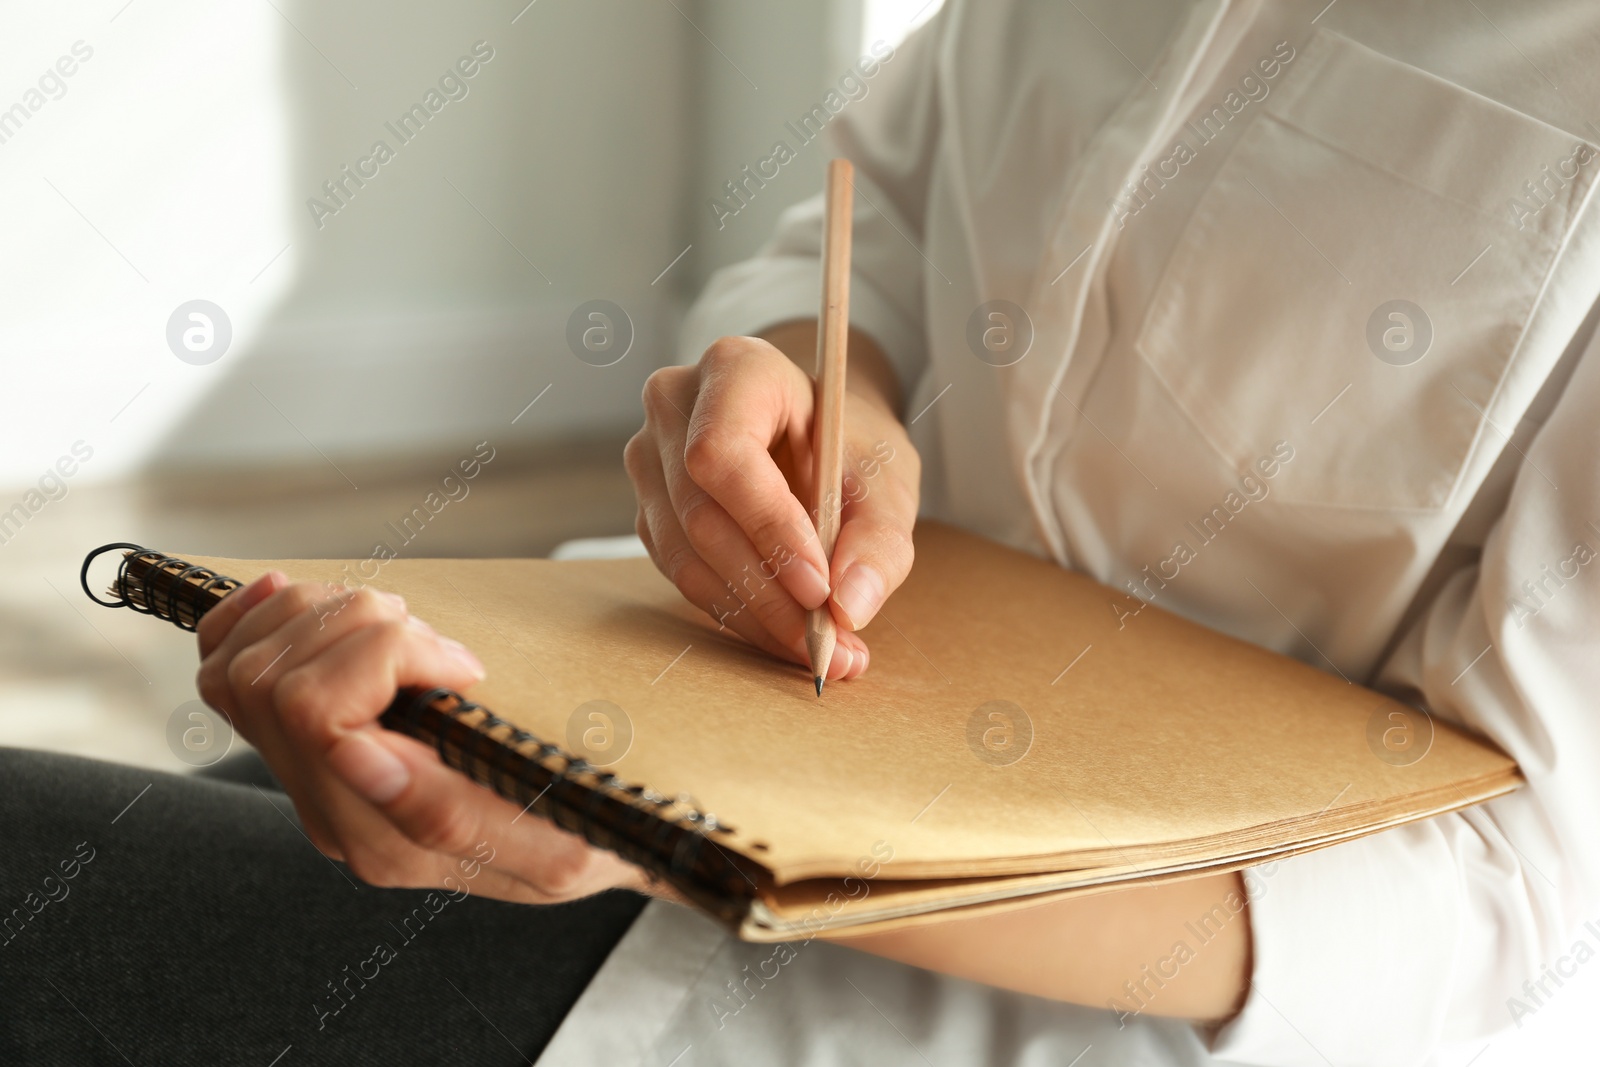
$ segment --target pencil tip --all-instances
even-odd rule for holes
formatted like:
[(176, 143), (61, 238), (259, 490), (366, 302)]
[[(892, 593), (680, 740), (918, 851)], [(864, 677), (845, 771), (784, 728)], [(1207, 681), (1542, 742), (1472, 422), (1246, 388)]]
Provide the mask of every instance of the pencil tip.
[(824, 679), (822, 676), (814, 676), (814, 682), (816, 691), (816, 695), (820, 698), (823, 689)]

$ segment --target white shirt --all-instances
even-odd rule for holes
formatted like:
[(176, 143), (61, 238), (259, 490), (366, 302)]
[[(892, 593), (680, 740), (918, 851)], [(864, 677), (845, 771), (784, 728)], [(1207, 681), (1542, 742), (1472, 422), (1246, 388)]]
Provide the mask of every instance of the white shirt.
[[(1600, 222), (1591, 201), (1600, 118), (1600, 8), (1590, 0), (1306, 3), (1079, 0), (1065, 4), (951, 1), (827, 127), (858, 169), (851, 321), (882, 344), (904, 384), (911, 435), (924, 460), (924, 513), (1023, 547), (1216, 628), (1388, 692), (1489, 737), (1520, 762), (1528, 787), (1493, 803), (1281, 862), (1252, 882), (1253, 986), (1241, 1013), (1216, 1035), (1141, 1015), (1120, 1030), (1112, 1014), (1002, 993), (815, 942), (719, 1027), (713, 1003), (770, 955), (682, 911), (653, 905), (567, 1020), (544, 1063), (896, 1062), (1066, 1064), (1092, 1043), (1091, 1063), (1393, 1064), (1426, 1062), (1448, 1044), (1483, 1040), (1541, 1008), (1557, 988), (1540, 979), (1600, 910), (1600, 718), (1591, 702), (1600, 689), (1600, 352), (1590, 345), (1600, 284)], [(817, 313), (821, 203), (817, 198), (791, 210), (759, 257), (719, 273), (685, 325), (684, 356), (692, 360), (714, 339)], [(973, 315), (995, 299), (1026, 309), (1023, 317)]]

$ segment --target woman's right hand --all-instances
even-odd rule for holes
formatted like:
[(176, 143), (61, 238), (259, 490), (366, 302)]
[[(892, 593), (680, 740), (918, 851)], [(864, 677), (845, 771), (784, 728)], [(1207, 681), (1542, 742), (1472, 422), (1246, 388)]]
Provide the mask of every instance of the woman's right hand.
[[(813, 380), (774, 344), (755, 337), (724, 337), (710, 347), (696, 366), (658, 369), (647, 381), (643, 395), (645, 425), (627, 444), (624, 461), (638, 498), (636, 529), (657, 566), (689, 600), (747, 641), (777, 656), (808, 666), (804, 637), (807, 611), (827, 602), (841, 633), (826, 678), (855, 678), (869, 665), (868, 647), (858, 634), (908, 573), (912, 562), (912, 530), (919, 500), (920, 462), (893, 410), (891, 370), (872, 342), (851, 334), (840, 535), (830, 563), (820, 547), (811, 513)], [(814, 350), (815, 323), (782, 326), (768, 334), (791, 352)]]

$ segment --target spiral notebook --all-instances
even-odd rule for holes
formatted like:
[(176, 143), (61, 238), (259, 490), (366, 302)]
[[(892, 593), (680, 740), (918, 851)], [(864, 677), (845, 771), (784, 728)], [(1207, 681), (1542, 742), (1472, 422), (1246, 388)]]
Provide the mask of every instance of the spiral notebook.
[(920, 524), (913, 573), (864, 634), (874, 654), (869, 672), (815, 696), (806, 671), (753, 650), (688, 603), (646, 560), (570, 561), (522, 560), (256, 561), (165, 555), (124, 544), (108, 601), (191, 627), (223, 594), (272, 568), (298, 579), (361, 580), (405, 596), (413, 612), (475, 650), (489, 677), (469, 692), (401, 692), (381, 722), (434, 745), (444, 760), (487, 787), (653, 872), (751, 941), (869, 931), (1045, 902), (1058, 897), (1247, 867), (1486, 801), (1521, 784), (1515, 763), (1484, 741), (1364, 688), (1149, 606), (1130, 619), (1128, 596), (1083, 576), (948, 527)]

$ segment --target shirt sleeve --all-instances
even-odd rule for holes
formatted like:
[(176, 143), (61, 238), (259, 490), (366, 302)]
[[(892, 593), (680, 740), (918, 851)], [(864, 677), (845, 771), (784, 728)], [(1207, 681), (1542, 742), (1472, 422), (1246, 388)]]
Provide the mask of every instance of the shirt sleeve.
[[(899, 377), (903, 395), (909, 395), (925, 365), (923, 294), (925, 264), (921, 251), (928, 200), (928, 181), (938, 141), (936, 58), (945, 18), (940, 12), (896, 49), (878, 42), (857, 68), (865, 92), (852, 100), (837, 92), (823, 99), (841, 108), (823, 129), (822, 143), (794, 147), (796, 152), (828, 151), (850, 159), (855, 166), (850, 320), (852, 327), (866, 333), (883, 349)], [(783, 321), (817, 318), (820, 300), (823, 199), (820, 194), (791, 207), (781, 217), (775, 233), (754, 258), (717, 271), (687, 315), (680, 336), (680, 363), (693, 364), (719, 336), (751, 335)], [(868, 78), (871, 62), (879, 69)]]
[(1593, 829), (1600, 806), (1600, 720), (1591, 703), (1600, 689), (1595, 623), (1600, 616), (1600, 408), (1600, 343), (1588, 343), (1559, 399), (1521, 458), (1506, 508), (1494, 523), (1477, 562), (1452, 574), (1399, 643), (1379, 679), (1381, 689), (1413, 698), (1437, 720), (1453, 721), (1488, 737), (1519, 762), (1528, 785), (1484, 805), (1246, 872), (1255, 949), (1252, 984), (1241, 1013), (1213, 1036), (1214, 1054), (1240, 1063), (1296, 1065), (1416, 1064), (1444, 1044), (1479, 1039), (1522, 1023), (1560, 994), (1561, 981), (1600, 944), (1597, 903), (1600, 899), (1600, 841)]

